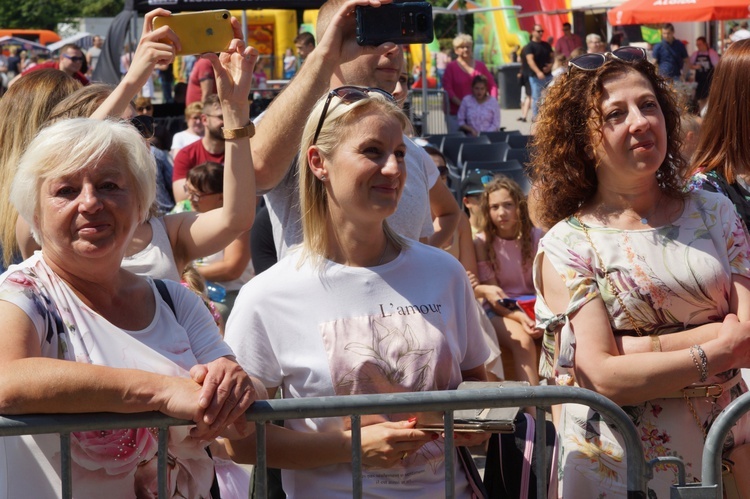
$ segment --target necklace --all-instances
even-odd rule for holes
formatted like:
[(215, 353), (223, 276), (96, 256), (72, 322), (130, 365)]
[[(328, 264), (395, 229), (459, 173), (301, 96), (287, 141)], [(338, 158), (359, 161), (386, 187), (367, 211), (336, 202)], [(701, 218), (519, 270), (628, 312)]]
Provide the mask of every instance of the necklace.
[(656, 204), (649, 213), (643, 216), (638, 216), (638, 214), (633, 210), (636, 216), (633, 215), (623, 210), (623, 214), (639, 222), (644, 225), (649, 225), (649, 219), (651, 219), (653, 215), (655, 215), (659, 208), (663, 197), (663, 196), (660, 192), (659, 198)]

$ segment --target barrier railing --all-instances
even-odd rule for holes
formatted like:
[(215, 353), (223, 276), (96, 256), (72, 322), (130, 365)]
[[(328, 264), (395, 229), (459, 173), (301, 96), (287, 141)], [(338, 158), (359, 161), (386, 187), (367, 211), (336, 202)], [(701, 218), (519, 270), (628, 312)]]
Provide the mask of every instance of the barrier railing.
[[(580, 388), (552, 386), (520, 387), (516, 386), (478, 390), (442, 391), (348, 396), (259, 401), (247, 413), (247, 420), (256, 423), (258, 481), (256, 489), (259, 497), (267, 497), (265, 424), (275, 420), (350, 416), (352, 420), (352, 463), (353, 497), (362, 497), (361, 427), (360, 415), (432, 411), (445, 413), (445, 449), (453, 448), (453, 410), (470, 409), (484, 407), (525, 407), (537, 405), (537, 419), (546, 417), (544, 407), (564, 403), (574, 403), (587, 405), (600, 412), (607, 422), (615, 425), (622, 435), (626, 450), (627, 476), (627, 498), (645, 499), (647, 491), (646, 464), (639, 436), (633, 423), (621, 408), (608, 399), (594, 392)], [(159, 413), (119, 414), (98, 413), (94, 414), (59, 414), (0, 417), (0, 436), (35, 434), (61, 433), (61, 452), (62, 498), (72, 498), (70, 443), (70, 432), (84, 430), (104, 430), (151, 427), (159, 428), (158, 475), (159, 497), (167, 497), (166, 477), (167, 473), (166, 435), (168, 426), (188, 425), (192, 422), (167, 417)], [(454, 497), (454, 451), (445, 454), (446, 484), (446, 498)], [(536, 463), (546, 463), (545, 431), (536, 431)], [(537, 472), (537, 490), (541, 497), (546, 496), (547, 485), (545, 473)]]
[(426, 90), (427, 100), (424, 99), (424, 93), (422, 89), (414, 89), (409, 92), (408, 102), (409, 104), (409, 118), (418, 130), (420, 135), (448, 133), (447, 117), (448, 111), (448, 100), (446, 92), (442, 90), (430, 89)]

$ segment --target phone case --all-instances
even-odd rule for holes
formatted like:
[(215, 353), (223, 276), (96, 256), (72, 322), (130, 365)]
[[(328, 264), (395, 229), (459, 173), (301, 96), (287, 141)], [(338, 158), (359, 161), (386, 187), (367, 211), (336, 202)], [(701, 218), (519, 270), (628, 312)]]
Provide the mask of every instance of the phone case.
[(218, 53), (228, 49), (230, 43), (234, 36), (231, 21), (231, 16), (228, 10), (213, 10), (207, 11), (179, 13), (168, 16), (159, 16), (153, 19), (153, 29), (157, 29), (162, 26), (167, 25), (172, 29), (179, 38), (182, 48), (176, 55), (193, 55), (211, 52)]
[(359, 45), (376, 46), (386, 42), (392, 42), (398, 44), (429, 43), (434, 39), (432, 10), (432, 6), (427, 2), (407, 2), (401, 3), (386, 4), (379, 7), (356, 7), (357, 41)]

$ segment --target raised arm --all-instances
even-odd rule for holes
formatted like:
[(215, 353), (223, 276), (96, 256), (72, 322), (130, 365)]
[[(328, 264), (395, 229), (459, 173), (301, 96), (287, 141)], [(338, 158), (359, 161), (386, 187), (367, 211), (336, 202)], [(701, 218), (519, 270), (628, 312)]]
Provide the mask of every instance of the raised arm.
[[(252, 226), (255, 214), (255, 182), (250, 143), (246, 136), (225, 140), (225, 164), (223, 184), (223, 207), (204, 213), (189, 212), (165, 216), (165, 220), (178, 268), (197, 258), (213, 254), (223, 249)], [(229, 50), (218, 55), (212, 54), (203, 55), (211, 60), (216, 76), (216, 82), (224, 120), (224, 130), (240, 129), (249, 124), (249, 105), (248, 98), (252, 82), (252, 72), (258, 56), (257, 49), (246, 47), (241, 39), (236, 38), (231, 42)], [(239, 31), (239, 24), (233, 19), (236, 36)]]
[(150, 12), (145, 15), (142, 34), (128, 70), (124, 77), (110, 95), (92, 115), (91, 118), (98, 119), (105, 119), (109, 117), (120, 117), (127, 109), (131, 101), (139, 92), (151, 76), (155, 67), (159, 65), (168, 65), (173, 61), (175, 50), (180, 48), (180, 42), (177, 36), (167, 25), (156, 30), (152, 30), (153, 19), (158, 16), (169, 16), (171, 12), (160, 8)]
[(283, 179), (298, 150), (303, 128), (307, 118), (317, 100), (328, 90), (331, 78), (339, 65), (366, 54), (381, 54), (393, 49), (393, 43), (387, 43), (377, 47), (361, 47), (356, 44), (354, 33), (354, 10), (357, 5), (381, 6), (391, 0), (350, 0), (343, 4), (334, 16), (321, 39), (290, 83), (274, 100), (258, 125), (256, 136), (252, 143), (252, 149), (258, 191), (263, 192), (272, 189)]

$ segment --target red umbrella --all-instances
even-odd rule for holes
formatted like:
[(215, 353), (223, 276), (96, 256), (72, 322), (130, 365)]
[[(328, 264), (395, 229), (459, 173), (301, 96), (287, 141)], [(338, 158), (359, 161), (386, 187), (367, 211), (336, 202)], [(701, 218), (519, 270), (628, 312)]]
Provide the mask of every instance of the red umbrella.
[(748, 0), (628, 0), (619, 6), (609, 10), (607, 14), (609, 23), (613, 25), (646, 24), (654, 24), (670, 22), (696, 22), (720, 20), (740, 19), (750, 17), (750, 6)]

